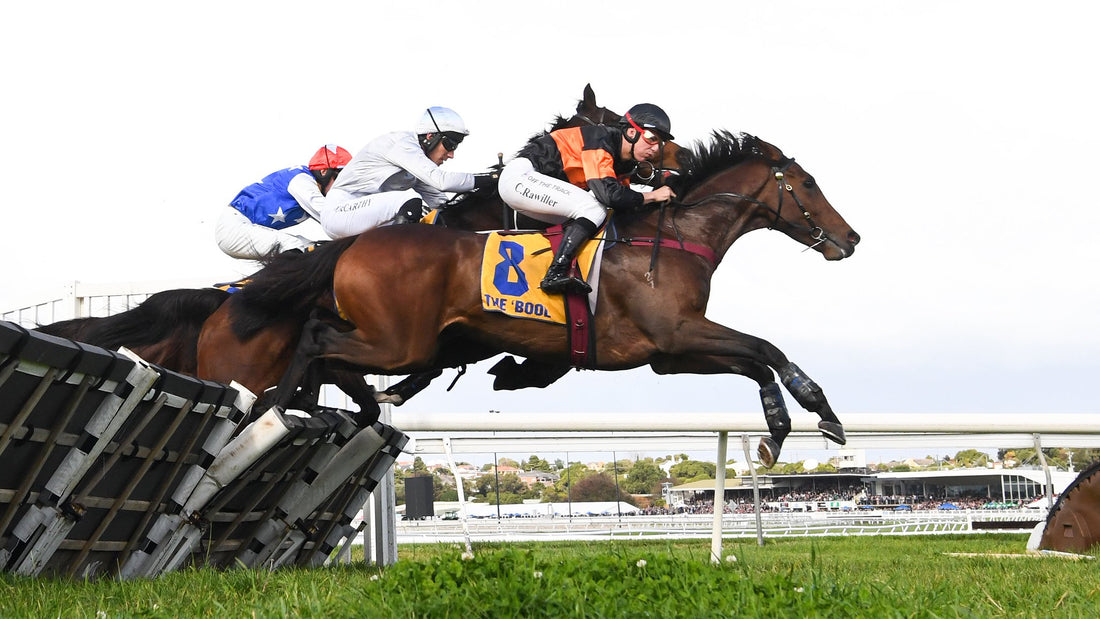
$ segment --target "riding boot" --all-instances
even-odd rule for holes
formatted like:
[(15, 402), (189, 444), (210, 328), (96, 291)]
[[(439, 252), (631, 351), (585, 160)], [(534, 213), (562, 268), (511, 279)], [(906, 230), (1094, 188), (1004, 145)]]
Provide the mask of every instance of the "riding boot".
[(585, 219), (578, 219), (563, 226), (562, 235), (562, 241), (540, 286), (543, 291), (549, 294), (572, 292), (586, 294), (591, 292), (591, 287), (579, 277), (572, 274), (572, 264), (575, 257), (583, 245), (596, 231), (596, 225)]
[(423, 202), (418, 198), (414, 198), (403, 204), (399, 209), (393, 220), (394, 225), (410, 223), (417, 223), (423, 218)]

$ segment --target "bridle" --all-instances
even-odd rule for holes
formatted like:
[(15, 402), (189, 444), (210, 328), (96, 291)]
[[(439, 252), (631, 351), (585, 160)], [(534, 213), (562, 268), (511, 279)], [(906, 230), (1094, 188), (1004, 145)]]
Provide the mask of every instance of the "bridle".
[(768, 225), (768, 229), (775, 229), (781, 221), (796, 229), (796, 225), (782, 219), (782, 214), (784, 195), (788, 193), (794, 201), (807, 223), (807, 234), (815, 242), (803, 251), (815, 248), (819, 245), (830, 240), (821, 227), (817, 225), (812, 216), (806, 208), (791, 184), (787, 183), (785, 177), (786, 171), (795, 163), (795, 159), (785, 157), (780, 160), (770, 161), (772, 174), (776, 180), (777, 194), (777, 206), (773, 207), (765, 202), (750, 196), (733, 192), (720, 192), (706, 196), (696, 202), (688, 203), (674, 203), (680, 208), (687, 209), (694, 208), (716, 199), (728, 199), (736, 202), (747, 201), (775, 213), (772, 222)]
[(669, 221), (676, 236), (676, 241), (662, 238), (663, 223), (669, 206), (681, 209), (691, 209), (714, 200), (725, 199), (736, 202), (749, 202), (774, 213), (774, 217), (767, 229), (775, 229), (781, 221), (793, 229), (798, 226), (782, 219), (783, 200), (785, 193), (789, 193), (808, 224), (807, 233), (814, 243), (806, 247), (806, 251), (830, 240), (821, 227), (816, 224), (791, 184), (786, 182), (785, 173), (795, 162), (795, 158), (785, 158), (770, 161), (771, 171), (776, 180), (777, 194), (777, 206), (773, 208), (768, 203), (748, 195), (732, 192), (721, 192), (708, 195), (697, 201), (688, 203), (674, 201), (660, 204), (656, 236), (649, 238), (621, 238), (612, 240), (628, 244), (651, 244), (653, 247), (649, 269), (645, 274), (646, 281), (653, 287), (658, 251), (661, 246), (674, 248), (698, 255), (710, 262), (712, 267), (717, 266), (717, 257), (709, 248), (684, 241), (673, 216)]

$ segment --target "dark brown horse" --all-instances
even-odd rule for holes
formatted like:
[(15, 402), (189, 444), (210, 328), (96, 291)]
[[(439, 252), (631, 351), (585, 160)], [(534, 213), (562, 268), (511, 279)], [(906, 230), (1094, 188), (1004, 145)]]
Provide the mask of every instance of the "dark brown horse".
[[(678, 192), (683, 201), (668, 210), (618, 218), (616, 243), (604, 252), (595, 318), (595, 369), (622, 370), (649, 364), (656, 373), (741, 374), (758, 382), (770, 435), (762, 439), (758, 451), (762, 464), (773, 465), (791, 425), (774, 373), (803, 407), (820, 415), (819, 428), (828, 439), (844, 444), (843, 429), (819, 386), (768, 341), (718, 325), (705, 317), (712, 274), (730, 246), (745, 233), (762, 228), (776, 229), (834, 261), (851, 256), (860, 238), (825, 199), (813, 177), (775, 147), (752, 136), (716, 133), (713, 142), (688, 156)], [(272, 277), (254, 281), (240, 296), (238, 307), (255, 316), (302, 316), (317, 307), (317, 300), (331, 290), (346, 322), (325, 315), (306, 322), (296, 354), (277, 391), (276, 403), (289, 402), (314, 359), (343, 366), (359, 374), (412, 374), (472, 363), (505, 352), (523, 356), (543, 369), (563, 373), (571, 366), (567, 333), (563, 326), (511, 318), (481, 310), (480, 271), (485, 236), (436, 226), (392, 226), (373, 230), (318, 255), (272, 265)], [(205, 346), (224, 351), (234, 338), (204, 330), (200, 344), (200, 370)], [(644, 240), (664, 237), (677, 247), (661, 247), (656, 261), (656, 282), (652, 287), (642, 275), (652, 270), (653, 244)]]
[(37, 330), (43, 333), (90, 344), (109, 350), (126, 347), (149, 363), (177, 372), (193, 375), (197, 372), (197, 340), (203, 324), (228, 297), (230, 293), (214, 288), (200, 289), (176, 289), (154, 293), (132, 309), (111, 316), (77, 318), (39, 326)]

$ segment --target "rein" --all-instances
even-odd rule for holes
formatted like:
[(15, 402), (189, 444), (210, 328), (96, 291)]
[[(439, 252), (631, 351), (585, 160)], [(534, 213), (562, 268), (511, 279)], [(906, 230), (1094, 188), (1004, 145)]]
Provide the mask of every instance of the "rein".
[(622, 243), (629, 246), (638, 245), (653, 245), (649, 268), (644, 277), (651, 287), (655, 287), (655, 280), (654, 276), (659, 247), (666, 247), (683, 251), (697, 255), (708, 261), (712, 268), (716, 268), (718, 263), (718, 256), (712, 249), (704, 245), (684, 241), (673, 223), (677, 236), (676, 240), (662, 238), (661, 234), (667, 205), (663, 203), (660, 207), (657, 235), (653, 237), (630, 237), (605, 239), (615, 243)]

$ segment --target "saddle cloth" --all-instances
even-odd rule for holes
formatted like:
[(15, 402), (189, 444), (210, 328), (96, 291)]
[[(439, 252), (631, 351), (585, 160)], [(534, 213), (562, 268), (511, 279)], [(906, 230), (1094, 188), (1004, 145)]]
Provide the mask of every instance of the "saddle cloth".
[[(566, 324), (566, 316), (564, 295), (547, 295), (538, 286), (553, 258), (550, 241), (541, 233), (525, 233), (491, 232), (488, 237), (483, 257), (481, 272), (481, 292), (484, 311), (498, 312), (513, 317), (530, 319), (557, 324)], [(594, 290), (589, 296), (589, 305), (593, 312), (598, 282), (599, 258), (602, 248), (602, 241), (597, 239), (586, 242), (577, 256), (579, 271)]]

